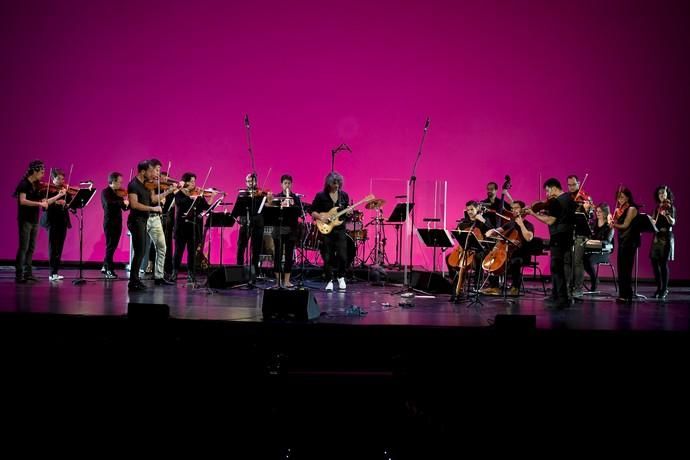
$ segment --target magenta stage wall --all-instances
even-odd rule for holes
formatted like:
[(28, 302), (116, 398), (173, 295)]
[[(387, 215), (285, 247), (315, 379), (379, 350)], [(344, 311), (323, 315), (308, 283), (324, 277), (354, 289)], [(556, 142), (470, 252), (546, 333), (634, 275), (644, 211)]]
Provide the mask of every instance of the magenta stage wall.
[[(346, 176), (346, 188), (355, 199), (369, 192), (370, 178), (408, 178), (427, 114), (432, 121), (417, 174), (420, 181), (449, 180), (449, 221), (459, 216), (465, 200), (484, 197), (485, 182), (513, 176), (513, 197), (533, 201), (537, 196), (540, 178), (590, 173), (586, 188), (596, 200), (612, 202), (618, 183), (626, 183), (651, 213), (653, 187), (666, 182), (676, 191), (678, 211), (677, 240), (678, 260), (672, 264), (672, 278), (690, 279), (690, 262), (686, 259), (688, 200), (683, 190), (687, 168), (683, 159), (690, 149), (690, 19), (688, 2), (624, 1), (345, 1), (170, 2), (172, 1), (5, 1), (0, 8), (2, 65), (0, 143), (5, 181), (2, 186), (4, 225), (0, 227), (0, 259), (13, 259), (16, 251), (16, 203), (10, 194), (31, 159), (42, 158), (48, 166), (67, 169), (74, 162), (73, 180), (93, 179), (99, 189), (105, 186), (107, 174), (115, 169), (127, 176), (138, 160), (153, 157), (173, 163), (173, 177), (189, 169), (203, 177), (209, 166), (214, 166), (209, 185), (232, 191), (241, 186), (249, 164), (242, 118), (249, 112), (257, 167), (262, 180), (271, 167), (268, 183), (275, 189), (281, 172), (294, 175), (296, 190), (313, 197), (330, 167), (330, 149), (345, 141), (354, 151), (338, 155), (337, 168)], [(100, 206), (96, 201), (85, 212), (85, 259), (101, 261), (104, 249)], [(69, 232), (63, 259), (78, 260), (78, 232)], [(641, 253), (641, 276), (650, 276), (646, 242)], [(47, 237), (41, 231), (36, 258), (46, 259)], [(226, 262), (234, 261), (234, 233), (227, 236)], [(124, 236), (115, 260), (127, 260), (127, 240)], [(431, 211), (430, 202), (420, 203), (418, 221)], [(416, 259), (430, 262), (428, 253)]]

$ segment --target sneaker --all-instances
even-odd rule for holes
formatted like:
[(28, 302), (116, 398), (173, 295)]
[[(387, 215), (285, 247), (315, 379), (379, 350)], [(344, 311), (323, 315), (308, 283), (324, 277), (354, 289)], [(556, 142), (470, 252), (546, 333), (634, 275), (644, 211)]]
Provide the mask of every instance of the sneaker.
[(333, 281), (329, 281), (326, 286), (325, 289), (326, 291), (331, 292), (334, 290)]
[(59, 279), (57, 274), (54, 274), (50, 275), (48, 279), (50, 280), (48, 281), (58, 281)]
[(63, 280), (64, 278), (64, 276), (62, 275), (58, 275), (60, 274), (56, 275), (58, 280)]
[(107, 271), (106, 267), (104, 266), (102, 266), (101, 271), (100, 269), (101, 273), (105, 274)]
[(338, 278), (338, 284), (339, 290), (346, 290), (346, 283), (344, 278), (342, 277), (340, 278)]
[(105, 272), (105, 278), (108, 279), (117, 279), (118, 277), (118, 275), (117, 274), (109, 270)]

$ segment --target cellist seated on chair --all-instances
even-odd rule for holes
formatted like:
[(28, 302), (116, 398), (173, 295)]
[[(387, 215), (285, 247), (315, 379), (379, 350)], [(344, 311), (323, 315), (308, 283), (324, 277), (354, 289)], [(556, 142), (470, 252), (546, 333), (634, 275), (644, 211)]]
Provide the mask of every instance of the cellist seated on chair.
[[(525, 203), (516, 199), (511, 204), (513, 219), (499, 228), (489, 230), (486, 234), (487, 237), (495, 236), (496, 232), (512, 240), (516, 233), (515, 244), (508, 244), (508, 254), (510, 258), (508, 268), (511, 280), (511, 287), (508, 295), (515, 296), (519, 295), (522, 282), (522, 266), (529, 262), (532, 252), (530, 243), (534, 237), (534, 228), (533, 224), (522, 217)], [(501, 292), (499, 288), (491, 287), (481, 292), (492, 295), (497, 295)], [(495, 271), (500, 272), (505, 272), (505, 267), (500, 267)]]
[[(477, 253), (472, 257), (468, 254), (463, 254), (464, 252), (460, 246), (456, 246), (452, 252), (446, 258), (446, 263), (451, 277), (459, 283), (455, 291), (459, 295), (462, 290), (462, 283), (464, 274), (470, 266), (475, 265), (475, 270), (479, 270), (479, 264), (483, 258), (483, 254)], [(457, 230), (469, 230), (474, 228), (473, 233), (482, 239), (489, 227), (486, 220), (480, 212), (480, 207), (477, 201), (471, 200), (466, 203), (464, 219), (458, 221)]]

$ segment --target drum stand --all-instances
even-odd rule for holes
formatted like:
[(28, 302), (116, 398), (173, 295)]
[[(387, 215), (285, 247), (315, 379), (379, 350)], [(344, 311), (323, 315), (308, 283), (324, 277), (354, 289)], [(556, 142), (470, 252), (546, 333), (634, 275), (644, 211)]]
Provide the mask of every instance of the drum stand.
[(387, 238), (386, 240), (383, 213), (382, 208), (377, 208), (376, 216), (365, 226), (368, 226), (374, 223), (374, 245), (364, 262), (370, 261), (372, 265), (382, 266), (385, 264), (390, 264), (385, 249)]

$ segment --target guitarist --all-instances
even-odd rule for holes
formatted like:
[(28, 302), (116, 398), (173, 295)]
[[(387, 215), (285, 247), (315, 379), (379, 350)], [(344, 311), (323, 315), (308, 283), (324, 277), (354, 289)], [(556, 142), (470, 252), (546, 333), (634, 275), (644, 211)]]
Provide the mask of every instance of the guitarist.
[[(339, 225), (334, 227), (332, 231), (324, 236), (324, 241), (321, 254), (324, 261), (324, 271), (327, 282), (325, 291), (334, 291), (334, 281), (337, 277), (338, 290), (346, 290), (346, 285), (344, 276), (347, 263), (346, 225)], [(323, 191), (316, 194), (312, 202), (311, 213), (313, 220), (327, 222), (327, 213), (335, 207), (341, 210), (349, 206), (350, 200), (348, 194), (342, 190), (343, 178), (339, 173), (333, 171), (326, 176)], [(353, 212), (345, 214), (343, 221), (349, 219)]]

